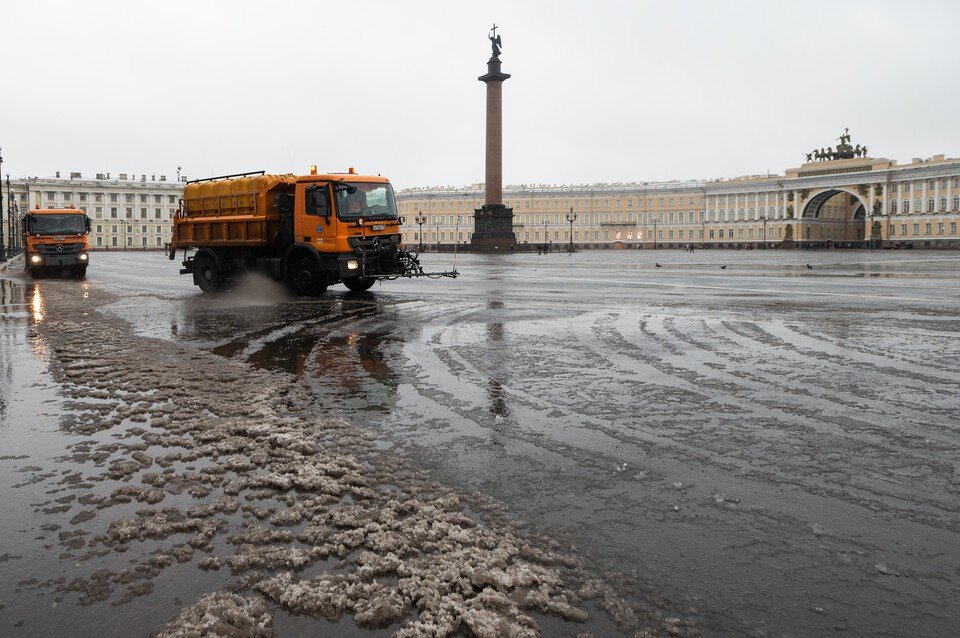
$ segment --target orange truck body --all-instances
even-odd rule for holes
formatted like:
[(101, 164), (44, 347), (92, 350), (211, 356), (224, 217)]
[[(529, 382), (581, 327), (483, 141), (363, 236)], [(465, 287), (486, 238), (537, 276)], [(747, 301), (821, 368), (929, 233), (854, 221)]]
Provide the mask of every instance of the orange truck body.
[(59, 209), (37, 209), (29, 210), (24, 217), (23, 226), (24, 268), (34, 277), (52, 273), (67, 273), (80, 278), (85, 277), (89, 258), (89, 243), (90, 221), (83, 211), (75, 208)]
[[(243, 273), (254, 269), (290, 283), (298, 294), (321, 295), (327, 287), (341, 282), (351, 290), (367, 290), (376, 280), (408, 276), (400, 239), (400, 221), (390, 180), (380, 176), (358, 175), (351, 170), (345, 174), (242, 174), (192, 182), (185, 186), (181, 206), (175, 219), (169, 255), (172, 260), (177, 250), (185, 250), (182, 274), (193, 274), (195, 284), (208, 293), (223, 288)], [(196, 252), (187, 256), (188, 248)]]

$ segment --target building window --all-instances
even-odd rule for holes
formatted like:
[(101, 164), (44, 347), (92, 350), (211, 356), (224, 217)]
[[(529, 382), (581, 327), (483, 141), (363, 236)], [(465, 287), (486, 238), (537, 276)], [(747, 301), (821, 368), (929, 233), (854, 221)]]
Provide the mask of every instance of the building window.
[(943, 195), (940, 199), (940, 206), (939, 210), (942, 211), (946, 211), (947, 207), (947, 198)]
[(955, 222), (951, 222), (950, 225), (950, 234), (955, 236), (957, 233), (957, 223)]
[(920, 197), (916, 197), (915, 200), (915, 205), (914, 209), (916, 213), (918, 213), (922, 212), (923, 208), (922, 207), (922, 200)]
[(118, 214), (117, 213), (117, 208), (115, 207), (111, 207), (111, 218), (117, 218)]
[(128, 219), (132, 218), (132, 208), (130, 207), (126, 207), (125, 210), (125, 214)]
[(937, 224), (937, 235), (943, 235), (944, 233), (944, 225), (942, 222), (938, 223)]
[(143, 207), (140, 210), (140, 215), (143, 219), (147, 218), (147, 208)]
[(892, 237), (896, 235), (896, 227), (895, 225), (891, 225), (890, 228), (890, 236)]
[(952, 206), (952, 211), (956, 211), (960, 210), (960, 196), (954, 196)]
[(927, 222), (929, 223), (925, 223), (925, 235), (931, 235), (932, 229), (932, 223)]
[(146, 203), (147, 201), (147, 195), (145, 194), (140, 194), (139, 201), (142, 203)]
[(96, 207), (95, 210), (95, 215), (97, 218), (101, 218), (102, 216), (102, 207)]
[(918, 236), (920, 231), (920, 224), (918, 223), (914, 223), (913, 226), (913, 236)]
[(97, 246), (102, 246), (103, 244), (103, 238), (99, 236), (96, 238), (96, 242)]
[(896, 200), (892, 200), (894, 201), (891, 201), (891, 206), (890, 210), (891, 214), (897, 214), (897, 204)]
[(935, 198), (933, 197), (929, 197), (928, 200), (927, 207), (927, 211), (930, 212), (934, 212), (935, 210)]
[(97, 203), (101, 203), (102, 201), (102, 194), (98, 193), (94, 195), (94, 201)]
[(177, 203), (176, 202), (176, 196), (174, 195), (169, 195), (168, 198), (168, 203), (173, 204)]
[(125, 194), (125, 202), (130, 203), (134, 202), (133, 201), (133, 195), (129, 193)]
[(115, 204), (118, 200), (118, 194), (114, 193), (110, 193), (110, 202)]
[(910, 211), (910, 203), (909, 199), (904, 199), (903, 202), (903, 213), (907, 215)]

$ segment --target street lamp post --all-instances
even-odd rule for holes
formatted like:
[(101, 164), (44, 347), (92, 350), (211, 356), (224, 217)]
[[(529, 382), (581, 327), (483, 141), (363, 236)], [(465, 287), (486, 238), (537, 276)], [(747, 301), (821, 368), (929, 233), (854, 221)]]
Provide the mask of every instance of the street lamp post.
[(423, 224), (427, 221), (426, 217), (422, 213), (422, 211), (418, 211), (418, 213), (414, 220), (419, 226), (419, 252), (423, 252), (424, 248), (423, 237)]
[(570, 223), (570, 228), (569, 243), (568, 252), (572, 253), (574, 252), (573, 233), (573, 224), (578, 218), (577, 214), (573, 212), (573, 207), (570, 207), (570, 211), (566, 216), (566, 220)]
[[(0, 184), (0, 262), (6, 261), (6, 250), (4, 240), (3, 215), (2, 181)], [(0, 170), (2, 170), (2, 155), (0, 155)], [(1, 147), (0, 151), (2, 151)], [(8, 214), (9, 216), (9, 209)]]
[(658, 246), (657, 247), (658, 239), (658, 218), (654, 216), (654, 249), (656, 250)]
[(440, 227), (439, 216), (435, 222), (435, 228), (436, 248), (436, 252), (439, 253), (440, 251)]
[(543, 242), (543, 246), (545, 253), (548, 249), (548, 214), (544, 212), (544, 227)]

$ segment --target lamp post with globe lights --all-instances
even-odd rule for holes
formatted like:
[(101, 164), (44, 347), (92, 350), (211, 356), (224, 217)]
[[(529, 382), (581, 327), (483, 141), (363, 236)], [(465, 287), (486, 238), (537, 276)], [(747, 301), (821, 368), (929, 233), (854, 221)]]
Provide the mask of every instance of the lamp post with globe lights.
[(573, 207), (570, 207), (569, 213), (565, 217), (570, 225), (569, 244), (568, 248), (568, 252), (572, 253), (574, 252), (573, 233), (573, 226), (574, 222), (578, 219), (578, 215), (573, 211)]

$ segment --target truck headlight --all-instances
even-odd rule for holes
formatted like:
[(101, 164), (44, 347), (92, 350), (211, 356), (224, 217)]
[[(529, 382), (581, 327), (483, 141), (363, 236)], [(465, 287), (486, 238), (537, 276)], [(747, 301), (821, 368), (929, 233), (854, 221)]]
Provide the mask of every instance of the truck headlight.
[(42, 262), (42, 257), (39, 255), (32, 255), (30, 258), (31, 263), (38, 264)]
[(87, 261), (88, 259), (88, 255), (86, 254), (80, 254), (79, 256), (79, 260), (82, 261)]
[(348, 260), (346, 264), (349, 271), (350, 270), (355, 270), (359, 268), (359, 264), (357, 260)]

